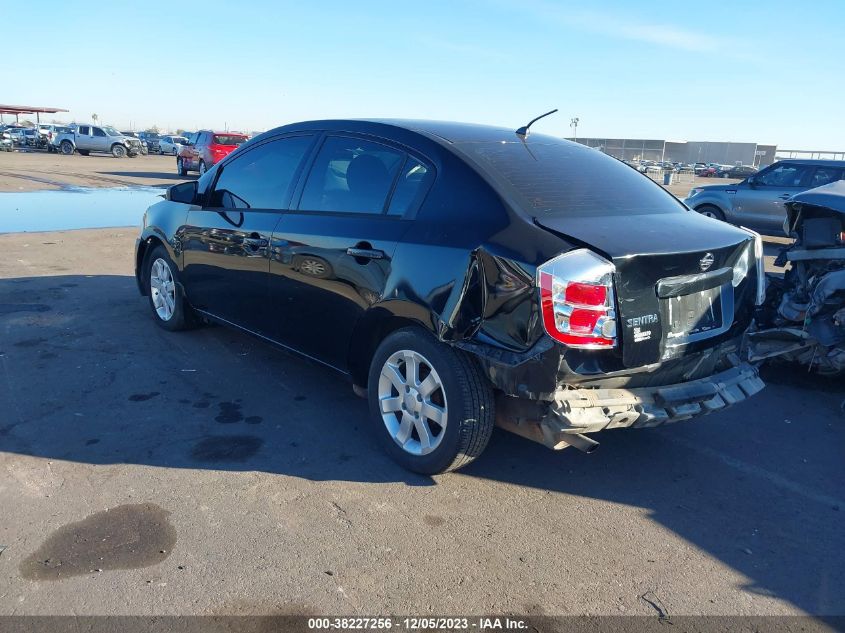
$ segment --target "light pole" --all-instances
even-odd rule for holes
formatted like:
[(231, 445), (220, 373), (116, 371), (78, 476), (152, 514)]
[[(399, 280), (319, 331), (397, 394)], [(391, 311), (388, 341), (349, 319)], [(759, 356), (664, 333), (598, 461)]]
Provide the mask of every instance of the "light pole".
[(573, 140), (577, 142), (577, 127), (579, 122), (579, 118), (577, 117), (573, 117), (570, 122), (570, 126), (573, 130)]

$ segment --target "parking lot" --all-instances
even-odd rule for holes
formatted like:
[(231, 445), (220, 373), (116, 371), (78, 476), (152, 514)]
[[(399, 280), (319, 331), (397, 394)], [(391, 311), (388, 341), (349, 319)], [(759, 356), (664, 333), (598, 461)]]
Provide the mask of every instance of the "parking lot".
[[(0, 465), (0, 505), (7, 520), (0, 522), (0, 614), (327, 614), (429, 613), (608, 614), (840, 614), (845, 612), (845, 532), (842, 528), (845, 427), (842, 379), (823, 379), (793, 367), (769, 367), (763, 394), (726, 412), (653, 430), (608, 431), (601, 436), (602, 447), (590, 456), (571, 449), (557, 453), (497, 429), (484, 457), (459, 473), (430, 477), (408, 474), (382, 452), (366, 427), (366, 404), (339, 375), (232, 331), (214, 326), (174, 335), (155, 326), (134, 282), (132, 252), (136, 228), (0, 234)], [(172, 157), (146, 156), (133, 159), (0, 153), (0, 191), (86, 186), (167, 185), (178, 181)]]
[(64, 156), (60, 154), (49, 154), (43, 151), (0, 153), (0, 192), (16, 192), (42, 190), (52, 190), (71, 187), (166, 186), (186, 179), (176, 174), (175, 159), (171, 156), (151, 155), (120, 159), (104, 154)]

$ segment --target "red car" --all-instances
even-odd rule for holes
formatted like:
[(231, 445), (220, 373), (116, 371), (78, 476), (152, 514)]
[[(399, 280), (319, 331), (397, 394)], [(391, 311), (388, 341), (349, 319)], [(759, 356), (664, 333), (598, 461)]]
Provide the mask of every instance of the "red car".
[(239, 146), (248, 140), (248, 136), (240, 133), (232, 132), (217, 132), (209, 130), (200, 130), (188, 145), (183, 146), (177, 157), (177, 170), (180, 176), (185, 176), (190, 171), (198, 171), (201, 177), (210, 168), (219, 162)]

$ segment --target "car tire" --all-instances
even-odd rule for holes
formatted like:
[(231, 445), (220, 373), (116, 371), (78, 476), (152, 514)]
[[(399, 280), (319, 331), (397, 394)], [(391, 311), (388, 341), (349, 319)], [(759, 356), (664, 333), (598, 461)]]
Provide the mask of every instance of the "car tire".
[(126, 147), (116, 142), (111, 148), (112, 155), (116, 158), (124, 158), (127, 154)]
[(200, 178), (201, 177), (205, 174), (207, 170), (205, 162), (201, 160), (199, 163), (198, 171), (199, 173)]
[(60, 147), (62, 155), (72, 155), (74, 152), (74, 147), (72, 143), (66, 140), (61, 142)]
[(177, 151), (175, 147), (174, 147), (171, 152), (172, 155), (175, 156), (177, 155)]
[(404, 468), (419, 473), (429, 475), (451, 471), (466, 466), (482, 454), (488, 443), (494, 427), (494, 400), (492, 387), (473, 358), (461, 351), (440, 342), (422, 328), (410, 327), (394, 331), (379, 346), (372, 359), (368, 379), (368, 400), (373, 428), (387, 453)]
[(725, 221), (725, 215), (717, 206), (705, 204), (698, 207), (697, 206), (695, 210), (699, 213), (705, 216), (713, 218), (721, 221)]
[(161, 327), (169, 331), (176, 331), (190, 329), (196, 322), (193, 312), (188, 305), (185, 299), (177, 268), (162, 245), (158, 245), (148, 253), (145, 263), (143, 279), (154, 321)]
[(189, 171), (185, 168), (183, 159), (181, 157), (177, 157), (177, 171), (180, 176), (187, 176)]

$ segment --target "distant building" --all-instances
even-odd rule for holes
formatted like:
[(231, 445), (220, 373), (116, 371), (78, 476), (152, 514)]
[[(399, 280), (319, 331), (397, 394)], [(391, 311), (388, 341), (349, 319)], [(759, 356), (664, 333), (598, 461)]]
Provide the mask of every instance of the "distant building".
[(622, 160), (634, 161), (641, 160), (664, 161), (688, 163), (698, 162), (731, 165), (739, 163), (748, 165), (765, 166), (774, 162), (777, 149), (776, 145), (766, 145), (751, 143), (694, 141), (672, 141), (657, 139), (618, 139), (596, 138), (576, 138), (577, 142), (597, 149)]

